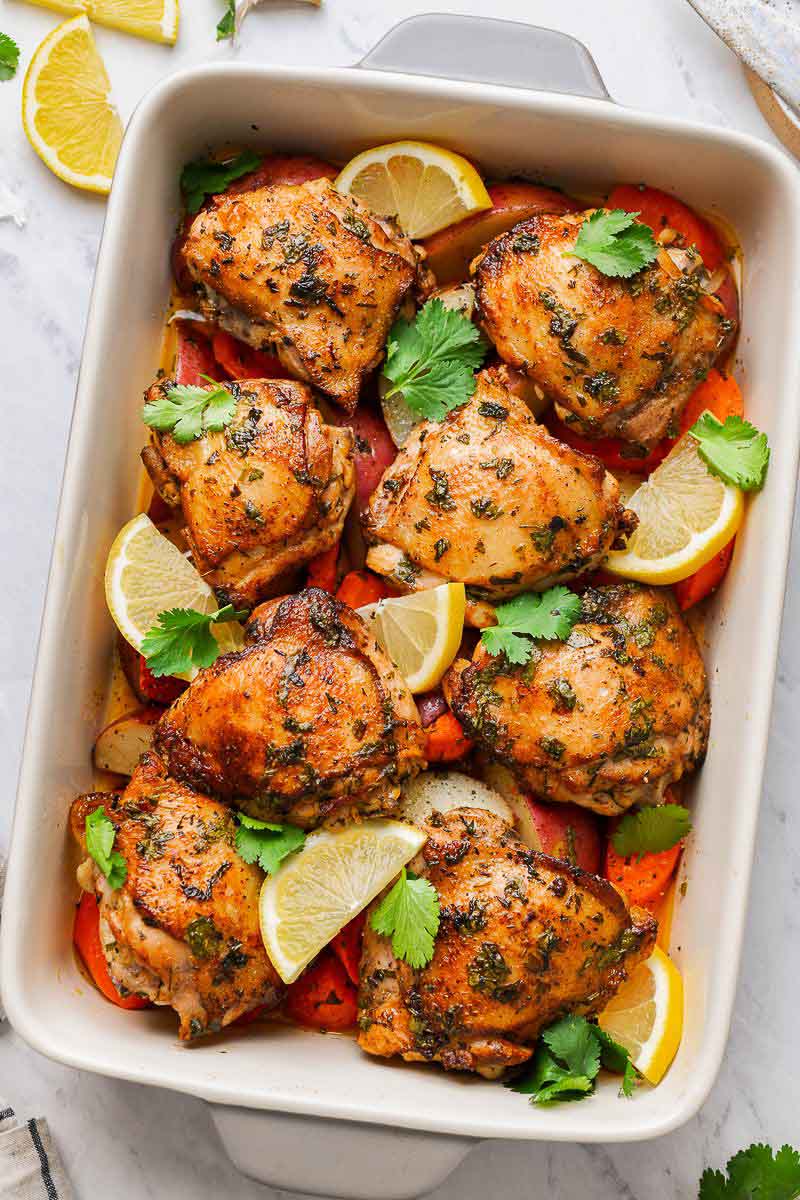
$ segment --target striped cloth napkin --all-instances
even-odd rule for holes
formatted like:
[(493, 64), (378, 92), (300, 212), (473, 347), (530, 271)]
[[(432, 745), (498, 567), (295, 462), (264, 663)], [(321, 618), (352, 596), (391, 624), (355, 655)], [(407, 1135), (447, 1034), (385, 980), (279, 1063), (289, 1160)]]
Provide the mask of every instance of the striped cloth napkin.
[[(9, 1103), (0, 1096), (0, 1200), (73, 1200), (74, 1194), (64, 1172), (58, 1152), (53, 1142), (47, 1122), (44, 1118), (33, 1118), (26, 1121), (20, 1121)], [(0, 857), (0, 920), (2, 911), (2, 897), (6, 866)], [(0, 1024), (6, 1019), (0, 996)]]

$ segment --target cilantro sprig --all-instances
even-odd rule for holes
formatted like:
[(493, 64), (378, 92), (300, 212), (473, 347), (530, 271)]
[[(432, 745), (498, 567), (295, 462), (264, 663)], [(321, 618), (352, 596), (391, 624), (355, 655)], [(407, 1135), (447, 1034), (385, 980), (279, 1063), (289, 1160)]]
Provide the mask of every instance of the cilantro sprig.
[(18, 66), (20, 51), (18, 44), (7, 34), (0, 32), (0, 81), (10, 80), (15, 75)]
[(629, 278), (656, 259), (658, 247), (650, 227), (634, 220), (639, 214), (617, 209), (611, 210), (597, 209), (581, 226), (575, 246), (572, 250), (564, 252), (566, 256), (573, 255), (591, 264), (606, 276)]
[(774, 1153), (770, 1147), (763, 1144), (754, 1144), (734, 1155), (728, 1162), (725, 1173), (707, 1168), (701, 1177), (698, 1200), (793, 1200), (800, 1195), (800, 1152), (787, 1144)]
[(211, 625), (242, 619), (247, 613), (243, 611), (236, 611), (232, 605), (227, 605), (215, 612), (205, 613), (189, 608), (176, 608), (160, 612), (157, 617), (157, 624), (146, 633), (141, 646), (147, 667), (157, 677), (180, 674), (195, 668), (204, 668), (213, 664), (221, 652), (219, 644), (211, 631)]
[(681, 805), (669, 803), (628, 813), (621, 818), (611, 838), (613, 846), (618, 854), (625, 857), (636, 855), (640, 857), (646, 853), (658, 853), (672, 848), (691, 831), (692, 826), (689, 811)]
[(531, 1104), (546, 1104), (582, 1099), (593, 1092), (600, 1067), (622, 1075), (621, 1094), (627, 1097), (632, 1095), (636, 1080), (636, 1074), (627, 1050), (596, 1025), (581, 1016), (570, 1013), (544, 1030), (529, 1068), (524, 1075), (509, 1082), (506, 1086), (517, 1093), (529, 1095)]
[[(198, 212), (207, 196), (213, 195), (223, 192), (234, 181), (256, 169), (264, 159), (249, 149), (226, 163), (205, 159), (194, 160), (184, 166), (180, 181), (185, 200), (187, 211), (192, 214)], [(226, 13), (219, 25), (226, 21), (228, 14)]]
[(306, 833), (298, 827), (288, 824), (278, 824), (259, 820), (239, 812), (235, 843), (237, 851), (242, 859), (249, 864), (257, 863), (269, 875), (275, 874), (284, 859), (304, 845)]
[(509, 663), (523, 665), (529, 661), (533, 648), (531, 639), (566, 640), (581, 612), (581, 599), (564, 586), (557, 586), (540, 593), (524, 593), (505, 603), (495, 606), (498, 625), (483, 630), (480, 641), (491, 656), (504, 655)]
[(206, 376), (201, 376), (214, 386), (210, 389), (192, 385), (177, 385), (153, 401), (145, 403), (141, 416), (145, 424), (162, 432), (170, 432), (177, 443), (187, 444), (209, 432), (220, 432), (232, 421), (236, 411), (237, 400), (230, 390)]
[(216, 26), (216, 40), (218, 41), (230, 38), (234, 35), (236, 18), (235, 7), (235, 0), (225, 0), (226, 10)]
[(404, 867), (398, 880), (370, 916), (370, 925), (378, 934), (392, 938), (392, 949), (395, 957), (404, 960), (414, 969), (421, 968), (431, 961), (440, 918), (440, 905), (437, 891), (429, 881), (418, 877)]
[(116, 829), (102, 805), (85, 816), (85, 837), (87, 851), (107, 880), (111, 889), (116, 890), (123, 885), (127, 877), (127, 864), (125, 858), (113, 848), (116, 835)]
[(476, 326), (459, 311), (447, 308), (439, 298), (433, 298), (427, 302), (411, 322), (401, 319), (397, 320), (390, 331), (383, 373), (392, 386), (386, 395), (386, 399), (399, 393), (412, 412), (425, 419), (441, 421), (449, 411), (467, 402), (475, 391), (475, 372), (483, 363), (488, 347)]
[(749, 422), (737, 415), (728, 416), (724, 422), (720, 422), (711, 412), (705, 411), (690, 429), (689, 434), (697, 441), (699, 454), (712, 474), (744, 491), (759, 490), (763, 485), (770, 458), (770, 451), (766, 435), (758, 430)]

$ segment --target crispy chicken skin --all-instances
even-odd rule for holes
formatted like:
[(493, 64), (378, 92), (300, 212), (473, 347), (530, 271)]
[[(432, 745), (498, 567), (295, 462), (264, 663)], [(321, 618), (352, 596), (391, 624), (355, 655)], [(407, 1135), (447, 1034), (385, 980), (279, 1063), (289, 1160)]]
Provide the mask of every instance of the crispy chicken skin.
[[(151, 445), (142, 450), (142, 459), (157, 489), (168, 504), (181, 507), (186, 523), (186, 535), (195, 564), (223, 602), (249, 608), (277, 591), (290, 573), (337, 542), (354, 493), (353, 436), (349, 428), (335, 428), (324, 423), (307, 386), (290, 380), (249, 380), (224, 385), (238, 399), (234, 419), (222, 432), (210, 433), (188, 444), (180, 444), (170, 435), (153, 431)], [(150, 388), (145, 398), (152, 403), (174, 386), (173, 381), (160, 381)]]
[(615, 436), (645, 447), (668, 434), (693, 390), (714, 363), (733, 329), (719, 301), (703, 292), (697, 257), (682, 272), (663, 250), (654, 264), (626, 280), (605, 276), (588, 263), (568, 254), (588, 213), (535, 216), (494, 240), (474, 265), (479, 319), (503, 360), (529, 375), (555, 402), (558, 416), (589, 437)]
[(325, 178), (304, 184), (264, 187), (238, 194), (217, 196), (195, 218), (181, 247), (182, 266), (196, 285), (205, 315), (241, 340), (276, 353), (292, 375), (308, 380), (348, 410), (354, 409), (363, 378), (381, 361), (386, 338), (399, 306), (417, 280), (417, 256), (410, 243), (386, 222), (379, 222), (359, 200), (340, 195)]
[(224, 656), (201, 673), (158, 722), (154, 742), (172, 774), (198, 789), (209, 790), (260, 819), (283, 820), (306, 828), (363, 815), (392, 812), (398, 802), (400, 781), (423, 767), (423, 738), (417, 706), (397, 671), (368, 632), (361, 617), (320, 589), (310, 589), (255, 610), (248, 629), (252, 642), (241, 652)]
[(234, 823), (230, 808), (169, 778), (158, 755), (146, 753), (122, 795), (97, 793), (77, 798), (71, 809), (72, 833), (85, 851), (84, 817), (101, 804), (116, 827), (115, 849), (127, 860), (127, 879), (114, 891), (90, 857), (79, 868), (79, 880), (84, 889), (95, 893), (100, 909), (100, 933), (112, 979), (120, 990), (141, 994), (159, 1005), (173, 1006), (180, 1019), (180, 1039), (186, 1040), (217, 1031), (257, 1005), (276, 1005), (284, 988), (264, 949), (258, 921), (258, 898), (263, 875), (257, 867), (246, 864), (234, 848)]
[[(406, 590), (416, 590), (449, 580), (465, 582), (473, 599), (497, 601), (527, 590), (541, 590), (597, 565), (616, 541), (635, 524), (635, 517), (620, 505), (618, 484), (596, 459), (568, 448), (537, 424), (526, 405), (486, 372), (481, 372), (473, 399), (438, 422), (426, 422), (415, 429), (374, 493), (363, 521), (367, 538), (373, 542), (366, 564)], [(469, 616), (481, 623), (474, 604)]]
[(526, 666), (509, 665), (503, 656), (491, 657), (478, 642), (471, 664), (459, 659), (444, 679), (444, 691), (457, 717), (486, 752), (510, 768), (521, 786), (546, 800), (573, 802), (605, 815), (616, 815), (634, 804), (656, 804), (662, 800), (667, 786), (702, 763), (707, 747), (710, 713), (707, 677), (695, 637), (680, 615), (671, 593), (630, 583), (585, 591), (580, 618), (566, 642), (538, 642)]
[(410, 1061), (438, 1061), (448, 1070), (476, 1071), (490, 1078), (528, 1059), (540, 1030), (567, 1011), (591, 1015), (601, 1010), (634, 965), (651, 953), (657, 930), (656, 921), (642, 910), (628, 911), (620, 894), (606, 881), (527, 848), (512, 828), (495, 815), (478, 808), (451, 810), (428, 827), (429, 839), (411, 866), (435, 885), (441, 904), (441, 921), (432, 961), (420, 971), (395, 958), (389, 940), (377, 934), (367, 921), (360, 970), (360, 1047), (381, 1058), (399, 1055)]

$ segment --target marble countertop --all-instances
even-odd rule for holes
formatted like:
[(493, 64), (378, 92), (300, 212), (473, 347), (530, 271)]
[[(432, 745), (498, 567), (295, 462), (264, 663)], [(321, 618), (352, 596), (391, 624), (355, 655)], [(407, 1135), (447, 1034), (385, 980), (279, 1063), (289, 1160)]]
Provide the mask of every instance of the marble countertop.
[[(800, 970), (800, 827), (796, 805), (796, 699), (800, 686), (800, 640), (794, 634), (800, 614), (800, 590), (790, 581), (743, 965), (728, 1050), (719, 1080), (701, 1113), (683, 1129), (656, 1142), (619, 1146), (496, 1144), (479, 1146), (438, 1191), (435, 1200), (477, 1200), (487, 1194), (646, 1200), (693, 1196), (704, 1164), (722, 1165), (735, 1150), (756, 1140), (799, 1143), (796, 1106), (800, 1056), (795, 986)], [(22, 71), (15, 81), (0, 84), (0, 180), (19, 197), (28, 219), (24, 229), (0, 221), (0, 318), (5, 431), (0, 446), (0, 539), (5, 563), (0, 626), (0, 852), (7, 850), (21, 743), (85, 318), (104, 213), (104, 201), (72, 190), (51, 175), (28, 148), (18, 115)], [(223, 1152), (202, 1102), (66, 1069), (37, 1056), (5, 1025), (0, 1027), (0, 1089), (24, 1115), (47, 1114), (78, 1196), (111, 1195), (126, 1200), (154, 1197), (253, 1200), (270, 1192), (236, 1174)], [(438, 0), (436, 10), (483, 13), (557, 27), (582, 39), (593, 53), (612, 96), (622, 104), (694, 117), (771, 139), (736, 60), (682, 0), (498, 0)], [(399, 19), (424, 10), (417, 0), (326, 0), (321, 10), (269, 1), (249, 16), (237, 56), (257, 61), (327, 64), (353, 64)], [(183, 0), (183, 29), (175, 49), (153, 46), (99, 28), (95, 31), (124, 118), (156, 80), (180, 66), (208, 60), (226, 61), (236, 52), (213, 39), (222, 0)], [(53, 14), (10, 0), (0, 0), (0, 28), (20, 42), (23, 70), (34, 47), (56, 23)], [(789, 572), (793, 582), (800, 559), (799, 531)]]

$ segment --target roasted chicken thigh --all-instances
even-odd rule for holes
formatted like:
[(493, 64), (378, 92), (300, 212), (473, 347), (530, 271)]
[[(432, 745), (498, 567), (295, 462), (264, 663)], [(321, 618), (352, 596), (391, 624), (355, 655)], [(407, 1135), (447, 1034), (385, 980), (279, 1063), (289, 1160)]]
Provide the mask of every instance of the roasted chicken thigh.
[(320, 589), (311, 589), (256, 609), (247, 631), (252, 641), (243, 651), (221, 657), (200, 675), (167, 711), (156, 728), (155, 744), (174, 776), (199, 789), (211, 791), (260, 819), (283, 820), (306, 828), (360, 814), (390, 813), (398, 803), (400, 781), (421, 769), (423, 738), (417, 706), (397, 671), (369, 633), (361, 617)]
[(275, 1005), (284, 989), (264, 950), (258, 919), (258, 898), (263, 876), (259, 869), (244, 862), (234, 848), (235, 827), (230, 808), (169, 778), (157, 754), (145, 754), (123, 794), (97, 793), (77, 798), (71, 811), (73, 833), (85, 850), (85, 816), (102, 804), (116, 828), (114, 848), (126, 860), (127, 878), (115, 891), (89, 856), (78, 869), (81, 886), (96, 895), (100, 913), (100, 937), (112, 980), (121, 992), (142, 994), (156, 1004), (174, 1007), (180, 1019), (180, 1037), (184, 1040), (217, 1031), (257, 1005)]
[(663, 249), (655, 263), (627, 279), (611, 278), (570, 252), (589, 213), (537, 215), (495, 239), (474, 265), (478, 316), (502, 359), (528, 375), (554, 400), (559, 417), (588, 437), (615, 436), (646, 447), (675, 429), (681, 410), (728, 340), (732, 326), (719, 300), (703, 291), (701, 261), (684, 253), (682, 269)]
[(487, 810), (462, 808), (434, 816), (427, 830), (430, 836), (412, 865), (416, 873), (429, 879), (437, 890), (442, 910), (432, 962), (418, 971), (394, 957), (390, 940), (376, 933), (367, 920), (360, 972), (360, 1047), (382, 1058), (398, 1055), (409, 1061), (437, 1061), (450, 1070), (472, 1070), (491, 1078), (529, 1058), (539, 1031), (567, 1011), (591, 1015), (601, 1010), (634, 965), (651, 953), (657, 929), (656, 921), (642, 910), (628, 911), (620, 894), (606, 881), (527, 848), (508, 824)]
[(544, 641), (533, 645), (530, 661), (523, 666), (510, 665), (504, 656), (491, 657), (479, 642), (471, 663), (459, 660), (445, 677), (444, 685), (450, 704), (467, 731), (489, 755), (509, 767), (521, 785), (542, 799), (573, 802), (606, 815), (616, 815), (634, 804), (654, 804), (662, 801), (666, 787), (702, 763), (707, 747), (710, 713), (707, 677), (695, 637), (682, 618), (670, 592), (627, 583), (585, 591), (581, 615), (566, 642)]
[(543, 590), (595, 566), (635, 523), (635, 517), (620, 504), (618, 483), (597, 460), (562, 445), (537, 423), (524, 402), (494, 380), (492, 372), (481, 372), (474, 396), (467, 404), (450, 412), (442, 422), (426, 422), (416, 428), (383, 477), (364, 517), (365, 534), (371, 542), (366, 564), (405, 590), (423, 589), (448, 580), (465, 582), (471, 599), (469, 618), (476, 624), (492, 623), (491, 610), (477, 601), (498, 601), (526, 590)]
[[(210, 432), (187, 444), (178, 443), (172, 435), (153, 432), (151, 445), (142, 450), (142, 459), (161, 497), (173, 507), (181, 507), (186, 523), (186, 535), (195, 564), (223, 602), (248, 607), (275, 593), (293, 571), (337, 542), (354, 493), (353, 436), (349, 429), (325, 425), (306, 385), (287, 380), (248, 380), (224, 385), (238, 401), (233, 421), (222, 432)], [(151, 387), (145, 399), (154, 403), (175, 385), (162, 380)]]
[(388, 222), (378, 220), (359, 200), (340, 195), (325, 178), (304, 184), (266, 187), (214, 197), (193, 221), (180, 249), (181, 266), (195, 283), (203, 310), (210, 319), (253, 347), (274, 351), (292, 375), (309, 381), (350, 411), (355, 407), (363, 377), (381, 361), (386, 338), (397, 310), (418, 279), (418, 259), (411, 243)]

